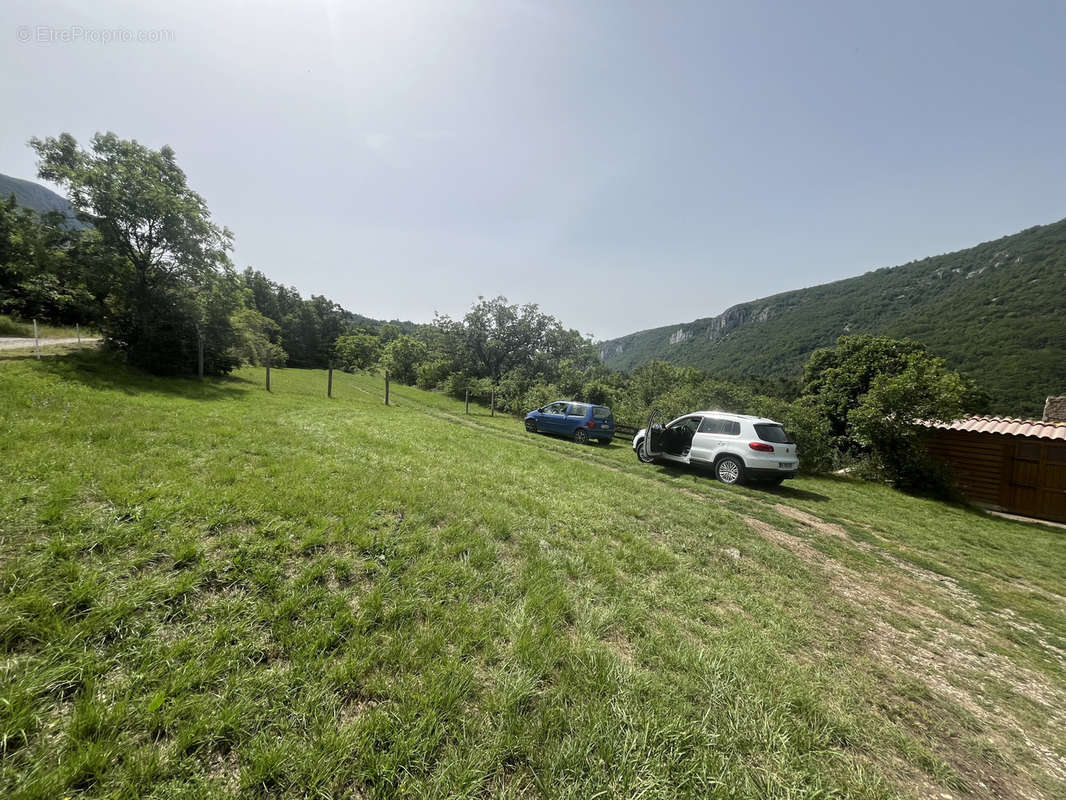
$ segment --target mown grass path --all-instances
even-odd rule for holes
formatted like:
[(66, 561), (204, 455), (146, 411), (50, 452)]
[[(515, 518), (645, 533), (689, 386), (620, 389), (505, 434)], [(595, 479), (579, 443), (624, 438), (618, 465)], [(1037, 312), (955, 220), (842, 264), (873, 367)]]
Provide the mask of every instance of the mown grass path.
[(519, 421), (401, 386), (385, 408), (377, 377), (335, 375), (334, 400), (326, 400), (324, 372), (277, 370), (266, 394), (260, 369), (205, 383), (145, 378), (88, 355), (0, 365), (0, 794), (6, 797), (849, 797), (1059, 797), (1066, 793), (1066, 540), (1059, 531), (1002, 520), (849, 480), (800, 479), (774, 492), (723, 487), (702, 474), (639, 464), (624, 441), (600, 448), (524, 433)]

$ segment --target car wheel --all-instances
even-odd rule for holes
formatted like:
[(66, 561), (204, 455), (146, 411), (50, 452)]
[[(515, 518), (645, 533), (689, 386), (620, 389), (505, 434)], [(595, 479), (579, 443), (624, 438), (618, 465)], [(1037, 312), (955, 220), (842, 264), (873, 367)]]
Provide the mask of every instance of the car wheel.
[(646, 455), (644, 452), (643, 443), (643, 438), (637, 444), (635, 449), (638, 459), (643, 463), (654, 463), (655, 459)]
[(577, 428), (574, 433), (574, 441), (579, 444), (587, 444), (589, 440), (589, 436), (587, 430), (581, 428)]
[(715, 467), (715, 473), (719, 480), (724, 483), (730, 485), (743, 483), (744, 475), (744, 466), (735, 456), (725, 456), (718, 461)]
[(535, 433), (538, 431), (537, 426), (535, 420), (527, 419), (525, 422), (525, 430), (531, 433)]

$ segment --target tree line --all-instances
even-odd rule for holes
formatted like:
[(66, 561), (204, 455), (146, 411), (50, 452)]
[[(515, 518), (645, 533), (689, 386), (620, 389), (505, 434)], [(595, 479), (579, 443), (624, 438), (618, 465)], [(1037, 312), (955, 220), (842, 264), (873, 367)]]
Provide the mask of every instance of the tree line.
[(640, 427), (653, 407), (669, 417), (708, 408), (763, 415), (784, 422), (797, 438), (805, 467), (812, 469), (856, 468), (910, 490), (942, 483), (921, 445), (921, 419), (948, 419), (981, 407), (983, 399), (973, 385), (913, 341), (871, 336), (842, 337), (835, 346), (814, 352), (800, 381), (736, 378), (653, 361), (626, 373), (605, 368), (593, 341), (532, 305), (510, 304), (505, 297), (479, 298), (462, 318), (437, 315), (431, 324), (385, 323), (356, 315), (324, 296), (306, 298), (251, 268), (238, 273), (231, 261), (233, 234), (213, 221), (205, 200), (190, 187), (169, 146), (157, 151), (110, 133), (96, 135), (85, 150), (69, 134), (29, 141), (38, 156), (39, 176), (63, 187), (83, 227), (73, 226), (59, 214), (39, 215), (16, 206), (13, 198), (0, 204), (0, 314), (97, 327), (109, 348), (135, 366), (159, 374), (193, 374), (202, 349), (204, 373), (221, 376), (241, 364), (387, 371), (396, 382), (487, 400), (491, 394), (500, 410), (520, 413), (561, 398), (612, 406), (617, 419)]

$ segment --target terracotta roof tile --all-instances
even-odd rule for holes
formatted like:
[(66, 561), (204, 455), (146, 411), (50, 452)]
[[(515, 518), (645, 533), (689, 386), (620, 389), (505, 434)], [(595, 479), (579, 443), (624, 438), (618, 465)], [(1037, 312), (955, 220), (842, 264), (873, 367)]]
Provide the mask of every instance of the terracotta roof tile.
[(1030, 420), (989, 416), (976, 416), (948, 422), (922, 422), (927, 427), (939, 429), (1026, 436), (1066, 441), (1066, 423), (1053, 423)]

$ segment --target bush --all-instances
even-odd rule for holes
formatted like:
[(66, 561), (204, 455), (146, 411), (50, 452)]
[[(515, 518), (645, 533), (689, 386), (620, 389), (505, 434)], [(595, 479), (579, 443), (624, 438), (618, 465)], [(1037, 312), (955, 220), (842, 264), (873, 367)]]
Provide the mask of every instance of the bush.
[(469, 374), (461, 371), (457, 371), (448, 374), (441, 384), (442, 390), (449, 395), (461, 399), (465, 398), (466, 392), (471, 386), (474, 380)]
[(522, 407), (518, 409), (519, 413), (526, 412), (539, 408), (553, 401), (561, 399), (559, 388), (552, 384), (535, 384), (524, 394)]
[(377, 364), (381, 353), (381, 349), (378, 337), (367, 333), (361, 332), (338, 337), (333, 344), (333, 358), (337, 366), (345, 372), (354, 372), (358, 370), (366, 370)]
[(505, 374), (498, 382), (496, 388), (496, 408), (509, 413), (522, 414), (528, 411), (526, 397), (530, 389), (534, 385), (534, 381), (521, 371), (515, 370)]
[(7, 336), (27, 337), (32, 336), (32, 327), (24, 324), (18, 323), (10, 317), (5, 315), (0, 315), (0, 335)]
[(387, 344), (384, 348), (381, 363), (389, 372), (392, 379), (407, 386), (416, 384), (419, 366), (426, 360), (427, 350), (425, 343), (407, 335), (402, 335)]
[(593, 380), (585, 383), (581, 389), (581, 396), (583, 400), (589, 403), (608, 406), (613, 408), (614, 396), (614, 389), (603, 382), (599, 380)]
[(442, 359), (423, 362), (417, 369), (417, 387), (424, 390), (440, 389), (452, 370), (452, 365), (450, 361)]
[(269, 363), (274, 367), (284, 367), (289, 356), (280, 345), (280, 330), (278, 324), (253, 309), (243, 308), (231, 316), (231, 321), (235, 334), (234, 355), (240, 363), (255, 366), (264, 366), (269, 356)]
[(801, 400), (797, 400), (783, 408), (779, 415), (768, 415), (784, 424), (786, 429), (796, 441), (802, 471), (814, 473), (827, 472), (838, 468), (842, 465), (833, 446), (828, 420), (814, 408)]

